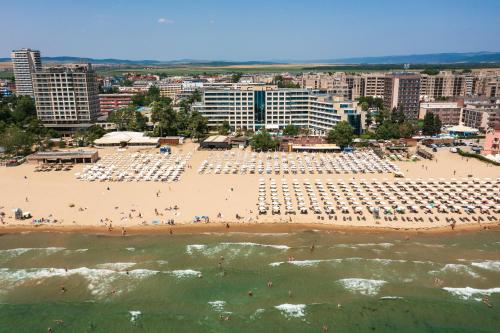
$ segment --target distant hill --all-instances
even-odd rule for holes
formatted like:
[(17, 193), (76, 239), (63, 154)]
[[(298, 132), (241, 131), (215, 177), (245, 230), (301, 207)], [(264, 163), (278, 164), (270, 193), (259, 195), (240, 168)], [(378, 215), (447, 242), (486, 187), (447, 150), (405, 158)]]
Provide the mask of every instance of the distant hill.
[(321, 60), (311, 61), (311, 63), (340, 64), (403, 64), (407, 63), (412, 64), (441, 64), (464, 63), (500, 63), (500, 52), (476, 52), (472, 53), (445, 53), (427, 54), (411, 55), (389, 56), (366, 57), (346, 58)]
[[(104, 65), (122, 65), (145, 66), (159, 66), (163, 65), (180, 66), (184, 65), (205, 66), (213, 66), (258, 65), (295, 64), (386, 64), (438, 64), (475, 63), (500, 63), (500, 52), (474, 52), (472, 53), (442, 53), (407, 55), (397, 55), (366, 57), (339, 58), (312, 60), (287, 60), (265, 61), (220, 61), (187, 59), (183, 59), (167, 61), (153, 60), (132, 60), (108, 58), (106, 59), (84, 58), (70, 56), (42, 57), (42, 61), (48, 63), (89, 63)], [(11, 58), (0, 58), (0, 62), (8, 62)]]
[[(89, 58), (68, 56), (57, 56), (55, 57), (42, 57), (42, 62), (51, 63), (87, 63), (107, 65), (140, 65), (144, 66), (171, 65), (188, 65), (211, 66), (220, 66), (243, 65), (273, 64), (278, 64), (277, 62), (261, 61), (214, 61), (206, 60), (182, 59), (169, 61), (149, 60), (132, 60), (108, 58), (104, 59)], [(0, 62), (9, 62), (11, 58), (0, 58)]]

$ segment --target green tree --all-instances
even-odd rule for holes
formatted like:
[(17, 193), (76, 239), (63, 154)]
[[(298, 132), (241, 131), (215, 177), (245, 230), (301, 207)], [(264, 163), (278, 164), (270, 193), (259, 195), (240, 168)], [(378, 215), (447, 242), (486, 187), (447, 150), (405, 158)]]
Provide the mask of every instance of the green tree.
[(379, 109), (379, 110), (375, 115), (375, 120), (378, 125), (380, 125), (384, 123), (386, 121), (391, 119), (391, 115), (389, 111), (385, 109)]
[[(162, 99), (160, 91), (160, 89), (156, 86), (153, 85), (149, 87), (147, 94), (146, 94), (144, 103), (149, 106), (151, 103), (160, 101)], [(169, 97), (169, 101), (166, 101), (164, 102), (171, 103), (171, 99)]]
[(278, 86), (278, 88), (299, 88), (300, 86), (300, 85), (284, 79), (282, 75), (278, 75), (274, 77), (272, 83)]
[(297, 126), (292, 124), (287, 124), (283, 130), (283, 135), (292, 136), (296, 136), (299, 134), (300, 130), (301, 129)]
[(263, 151), (273, 150), (277, 148), (278, 144), (278, 142), (272, 138), (272, 137), (267, 130), (263, 129), (261, 131), (257, 133), (251, 138), (250, 143), (250, 144), (254, 150)]
[(191, 118), (189, 122), (189, 129), (193, 138), (199, 139), (205, 136), (208, 131), (207, 119), (204, 117), (198, 112), (195, 111), (191, 113)]
[(130, 79), (126, 79), (122, 82), (122, 86), (127, 87), (131, 87), (133, 85), (133, 81), (129, 80)]
[(435, 127), (434, 114), (431, 112), (427, 112), (424, 117), (424, 119), (422, 129), (422, 134), (427, 136), (431, 136), (435, 134)]
[(230, 131), (230, 125), (228, 121), (226, 120), (220, 125), (218, 130), (219, 134), (223, 135), (227, 135)]
[(401, 124), (399, 124), (399, 136), (403, 138), (408, 138), (412, 137), (415, 132), (415, 130), (413, 124), (410, 122), (405, 122)]
[(434, 125), (433, 127), (434, 135), (437, 135), (441, 133), (442, 125), (442, 123), (439, 116), (437, 115), (435, 115), (434, 118)]
[(36, 108), (35, 104), (34, 99), (28, 96), (22, 96), (17, 99), (17, 102), (12, 113), (12, 117), (16, 122), (20, 123), (30, 117), (36, 117)]
[(439, 69), (433, 68), (428, 68), (421, 71), (422, 74), (433, 75), (431, 76), (438, 75), (440, 73)]
[(139, 93), (132, 96), (132, 105), (136, 106), (137, 107), (144, 106), (146, 102), (145, 100), (145, 96), (143, 93)]
[(108, 117), (108, 121), (116, 124), (118, 130), (123, 131), (123, 130), (130, 131), (143, 131), (146, 127), (146, 120), (144, 116), (135, 110), (136, 109), (132, 106), (125, 108), (115, 111), (111, 112)]
[(391, 120), (395, 123), (401, 124), (405, 122), (406, 118), (406, 117), (402, 109), (403, 108), (398, 107), (393, 109), (391, 115)]
[(379, 98), (375, 98), (371, 96), (368, 96), (364, 97), (360, 97), (356, 99), (361, 106), (365, 103), (369, 106), (365, 109), (367, 110), (371, 108), (374, 108), (383, 109), (383, 99)]
[(348, 122), (344, 121), (339, 121), (329, 132), (326, 140), (330, 143), (334, 143), (338, 146), (342, 148), (349, 146), (351, 144), (354, 137), (354, 130), (352, 126)]
[(162, 101), (152, 103), (152, 109), (151, 120), (155, 123), (154, 136), (177, 135), (178, 133), (178, 123), (177, 114), (169, 103)]
[(372, 125), (373, 121), (373, 119), (372, 112), (369, 112), (369, 110), (366, 114), (365, 121), (365, 125), (367, 129)]
[(33, 138), (28, 132), (24, 131), (15, 125), (9, 125), (4, 131), (0, 137), (0, 146), (4, 147), (7, 154), (22, 155), (28, 154), (32, 151), (33, 143)]
[(360, 106), (362, 110), (363, 111), (367, 111), (369, 109), (369, 105), (368, 102), (365, 101), (361, 103)]
[(377, 139), (382, 140), (388, 140), (394, 138), (399, 138), (400, 135), (398, 125), (390, 121), (385, 121), (387, 122), (382, 123), (382, 125), (378, 126), (375, 132), (375, 135)]
[(238, 83), (242, 76), (242, 73), (238, 72), (237, 73), (233, 73), (231, 77), (231, 82), (234, 83)]
[(92, 142), (100, 138), (106, 134), (106, 131), (100, 126), (96, 125), (92, 125), (85, 131), (89, 142)]

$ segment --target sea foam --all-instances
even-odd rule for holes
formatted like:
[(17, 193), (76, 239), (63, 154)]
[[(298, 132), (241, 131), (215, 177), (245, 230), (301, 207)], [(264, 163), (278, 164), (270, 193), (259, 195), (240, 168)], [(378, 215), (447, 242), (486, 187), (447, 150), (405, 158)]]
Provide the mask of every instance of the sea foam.
[(444, 267), (437, 271), (436, 270), (428, 272), (431, 274), (446, 273), (450, 272), (462, 274), (472, 276), (470, 277), (478, 278), (481, 276), (480, 275), (474, 272), (469, 266), (462, 264), (446, 264)]
[(181, 278), (197, 276), (201, 275), (201, 272), (199, 271), (194, 270), (190, 269), (187, 269), (183, 270), (176, 270), (170, 271), (168, 272), (176, 277)]
[(290, 247), (286, 245), (278, 245), (268, 244), (264, 244), (249, 242), (224, 242), (220, 244), (228, 246), (226, 245), (233, 246), (231, 245), (242, 246), (251, 246), (266, 247), (273, 248), (281, 250), (286, 250), (290, 249)]
[(191, 244), (186, 246), (186, 252), (189, 254), (193, 254), (194, 251), (201, 251), (205, 249), (206, 247), (206, 245), (200, 244)]
[(33, 251), (38, 252), (42, 252), (47, 255), (49, 255), (66, 249), (62, 247), (47, 247), (45, 248), (20, 248), (6, 249), (0, 250), (0, 261), (2, 257), (3, 258), (9, 259), (25, 254), (25, 253)]
[(276, 309), (280, 310), (283, 315), (288, 318), (297, 318), (304, 317), (305, 315), (305, 311), (306, 305), (304, 304), (290, 304), (286, 303), (288, 304), (283, 304), (275, 306)]
[(496, 261), (488, 260), (489, 261), (479, 262), (472, 262), (471, 264), (472, 266), (487, 270), (496, 271), (500, 271), (500, 261)]
[(208, 304), (212, 306), (213, 309), (219, 312), (223, 312), (224, 311), (224, 307), (226, 303), (225, 301), (221, 300), (218, 300), (214, 301), (209, 301)]
[(376, 280), (356, 278), (347, 278), (345, 279), (341, 279), (337, 281), (342, 286), (349, 291), (353, 293), (358, 293), (363, 295), (372, 296), (377, 295), (383, 285), (387, 283), (386, 281), (382, 280)]
[(130, 321), (132, 322), (136, 322), (136, 321), (140, 316), (142, 313), (141, 311), (133, 310), (129, 311), (129, 312), (131, 316), (131, 317)]
[(116, 270), (120, 271), (125, 270), (137, 264), (133, 262), (116, 262), (114, 263), (104, 263), (96, 265), (97, 268), (101, 268), (105, 269)]
[(81, 267), (72, 269), (54, 268), (41, 268), (19, 269), (14, 269), (0, 268), (0, 286), (4, 289), (12, 288), (28, 281), (40, 280), (57, 277), (65, 277), (75, 275), (82, 276), (88, 283), (88, 288), (93, 295), (100, 296), (105, 295), (111, 287), (111, 284), (119, 278), (128, 276), (133, 278), (140, 279), (160, 273), (157, 271), (142, 269), (131, 270), (128, 275), (123, 272), (110, 269), (100, 268), (94, 268)]
[(488, 296), (494, 293), (500, 293), (500, 287), (485, 289), (479, 289), (468, 287), (460, 288), (444, 287), (443, 289), (455, 296), (456, 296), (464, 300), (468, 300), (469, 299), (474, 298), (474, 300), (479, 301), (482, 299), (473, 296), (481, 295), (483, 296), (488, 295)]

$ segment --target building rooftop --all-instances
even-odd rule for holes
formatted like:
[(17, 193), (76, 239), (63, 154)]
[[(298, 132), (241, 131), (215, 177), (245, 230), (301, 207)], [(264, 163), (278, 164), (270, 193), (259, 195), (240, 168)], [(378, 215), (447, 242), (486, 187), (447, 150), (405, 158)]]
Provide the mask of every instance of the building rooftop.
[(152, 145), (158, 144), (160, 138), (154, 138), (145, 136), (144, 133), (139, 132), (123, 131), (118, 132), (111, 132), (106, 134), (101, 138), (94, 141), (94, 144), (99, 145), (104, 145), (124, 143), (133, 144), (133, 143), (138, 144), (154, 144)]
[(203, 141), (205, 142), (226, 142), (228, 138), (227, 136), (221, 135), (212, 135), (214, 136), (209, 136), (208, 138)]

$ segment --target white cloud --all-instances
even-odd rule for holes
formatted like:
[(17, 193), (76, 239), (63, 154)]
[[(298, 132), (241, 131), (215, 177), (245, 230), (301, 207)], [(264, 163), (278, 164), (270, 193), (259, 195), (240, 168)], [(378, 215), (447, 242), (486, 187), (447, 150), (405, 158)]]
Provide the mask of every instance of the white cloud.
[(166, 18), (160, 18), (159, 20), (158, 18), (158, 23), (161, 24), (173, 24), (174, 22), (173, 20)]

